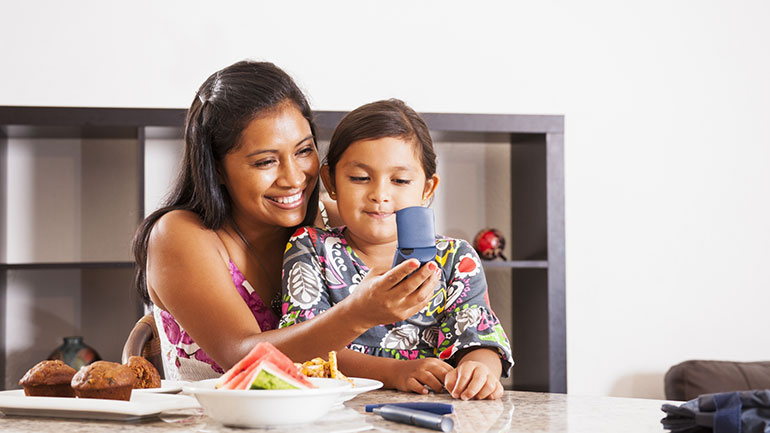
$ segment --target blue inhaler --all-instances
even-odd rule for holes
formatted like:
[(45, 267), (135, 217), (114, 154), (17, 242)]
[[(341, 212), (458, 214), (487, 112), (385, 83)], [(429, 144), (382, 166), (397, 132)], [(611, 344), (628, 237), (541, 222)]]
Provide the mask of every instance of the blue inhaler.
[(407, 260), (414, 258), (418, 259), (421, 265), (434, 260), (437, 252), (436, 247), (434, 216), (433, 209), (420, 206), (406, 207), (396, 212), (396, 219), (398, 243), (396, 253), (393, 262), (393, 267)]

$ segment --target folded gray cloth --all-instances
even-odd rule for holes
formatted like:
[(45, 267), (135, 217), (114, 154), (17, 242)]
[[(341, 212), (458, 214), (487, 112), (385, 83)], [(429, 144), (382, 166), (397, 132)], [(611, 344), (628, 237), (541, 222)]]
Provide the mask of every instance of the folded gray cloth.
[(727, 433), (770, 433), (770, 390), (753, 390), (739, 392), (704, 394), (679, 406), (668, 404), (663, 405), (662, 410), (668, 415), (660, 421), (665, 429), (670, 430), (674, 433), (697, 433), (702, 432)]

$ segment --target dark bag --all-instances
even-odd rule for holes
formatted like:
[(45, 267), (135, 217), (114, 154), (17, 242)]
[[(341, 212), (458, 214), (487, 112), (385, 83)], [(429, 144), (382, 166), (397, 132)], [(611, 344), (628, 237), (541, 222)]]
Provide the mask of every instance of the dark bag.
[(704, 394), (679, 406), (668, 404), (663, 405), (662, 410), (668, 415), (660, 421), (665, 429), (670, 430), (674, 433), (698, 433), (702, 432), (727, 433), (770, 433), (770, 389), (710, 394)]

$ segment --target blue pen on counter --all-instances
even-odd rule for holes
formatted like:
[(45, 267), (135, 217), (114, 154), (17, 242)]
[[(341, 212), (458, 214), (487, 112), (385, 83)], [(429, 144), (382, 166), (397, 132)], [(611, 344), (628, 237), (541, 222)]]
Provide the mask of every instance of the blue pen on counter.
[(372, 412), (383, 417), (384, 419), (401, 423), (408, 424), (440, 431), (446, 433), (454, 429), (454, 422), (451, 417), (432, 413), (388, 404), (379, 407), (373, 408)]
[[(402, 403), (385, 403), (387, 404), (417, 410), (425, 411), (440, 415), (450, 414), (453, 413), (453, 408), (452, 404), (428, 402), (404, 402)], [(376, 408), (386, 405), (384, 404), (370, 404), (365, 406), (365, 412), (372, 412), (374, 408)]]

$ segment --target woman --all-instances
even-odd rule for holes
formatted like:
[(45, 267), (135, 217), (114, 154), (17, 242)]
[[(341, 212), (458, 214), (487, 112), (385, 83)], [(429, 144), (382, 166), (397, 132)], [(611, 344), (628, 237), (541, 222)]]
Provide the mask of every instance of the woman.
[(216, 72), (202, 84), (186, 118), (185, 149), (181, 170), (166, 205), (146, 218), (138, 229), (133, 245), (137, 268), (135, 283), (145, 303), (151, 303), (160, 334), (166, 374), (169, 379), (196, 380), (217, 376), (237, 362), (259, 341), (269, 341), (297, 362), (341, 349), (372, 326), (405, 319), (422, 309), (439, 280), (426, 266), (416, 271), (417, 261), (405, 262), (391, 270), (372, 270), (352, 297), (312, 321), (278, 330), (282, 256), (288, 239), (296, 228), (312, 223), (317, 214), (319, 162), (311, 111), (303, 94), (287, 74), (271, 63), (242, 61)]

